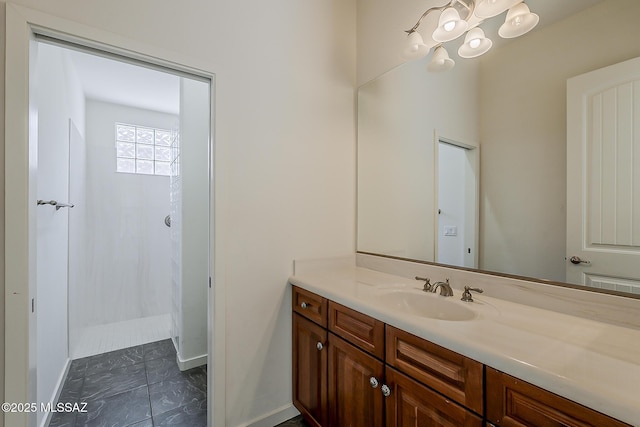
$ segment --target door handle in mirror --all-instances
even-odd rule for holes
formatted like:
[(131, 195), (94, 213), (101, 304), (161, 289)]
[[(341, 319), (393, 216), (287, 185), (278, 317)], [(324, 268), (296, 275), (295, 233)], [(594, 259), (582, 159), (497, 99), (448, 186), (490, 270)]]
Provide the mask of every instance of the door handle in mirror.
[(588, 265), (592, 263), (591, 262), (586, 260), (582, 260), (580, 257), (576, 256), (573, 256), (569, 258), (569, 260), (570, 262), (577, 265), (580, 264), (584, 264)]

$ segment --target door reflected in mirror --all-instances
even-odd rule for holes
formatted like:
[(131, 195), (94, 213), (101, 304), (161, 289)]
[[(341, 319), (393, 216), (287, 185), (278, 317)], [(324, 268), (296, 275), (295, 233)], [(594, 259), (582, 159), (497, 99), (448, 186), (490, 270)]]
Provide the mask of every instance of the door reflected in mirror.
[(436, 262), (460, 267), (477, 268), (478, 259), (477, 254), (478, 200), (477, 195), (478, 167), (478, 147), (463, 146), (459, 143), (439, 138), (437, 145), (437, 197)]

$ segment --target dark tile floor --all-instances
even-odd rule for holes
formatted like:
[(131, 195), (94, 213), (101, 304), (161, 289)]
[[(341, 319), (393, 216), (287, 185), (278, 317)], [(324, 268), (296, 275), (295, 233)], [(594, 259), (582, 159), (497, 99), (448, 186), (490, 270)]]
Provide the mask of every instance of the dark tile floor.
[(181, 372), (176, 363), (176, 352), (170, 339), (75, 360), (72, 363), (58, 402), (73, 403), (87, 402), (86, 413), (55, 413), (48, 427), (158, 427), (162, 426), (193, 427), (206, 426), (207, 418), (207, 373), (206, 366)]
[(305, 421), (301, 415), (299, 416), (286, 421), (285, 422), (278, 425), (275, 427), (309, 427), (309, 424)]

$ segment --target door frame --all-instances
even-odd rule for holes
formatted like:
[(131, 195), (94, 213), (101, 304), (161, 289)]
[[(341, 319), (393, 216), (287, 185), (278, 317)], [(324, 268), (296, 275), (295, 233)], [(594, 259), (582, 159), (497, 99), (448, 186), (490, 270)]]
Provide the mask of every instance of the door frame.
[(433, 223), (434, 229), (434, 262), (438, 263), (439, 217), (438, 213), (439, 189), (439, 144), (444, 143), (462, 148), (468, 150), (466, 155), (471, 157), (471, 167), (475, 177), (474, 188), (475, 197), (473, 201), (474, 212), (471, 229), (474, 234), (472, 244), (465, 246), (471, 246), (473, 253), (473, 266), (459, 266), (466, 268), (479, 268), (478, 264), (479, 260), (479, 223), (480, 201), (479, 187), (480, 173), (480, 144), (475, 142), (463, 141), (442, 136), (439, 134), (438, 130), (434, 130), (434, 171), (433, 175), (434, 183), (434, 219)]
[[(209, 229), (210, 255), (209, 259), (210, 285), (208, 307), (208, 391), (208, 425), (225, 425), (225, 315), (223, 273), (213, 266), (223, 265), (214, 230), (223, 228), (214, 210), (216, 200), (221, 198), (216, 166), (214, 120), (216, 72), (192, 58), (141, 43), (131, 39), (11, 3), (6, 3), (6, 53), (5, 76), (5, 93), (5, 324), (5, 369), (4, 402), (35, 402), (35, 380), (36, 376), (35, 351), (35, 314), (31, 313), (31, 299), (35, 297), (36, 274), (35, 269), (36, 236), (35, 229), (37, 153), (37, 112), (31, 108), (30, 98), (34, 91), (30, 91), (31, 68), (35, 61), (34, 46), (36, 35), (55, 39), (199, 77), (210, 81), (210, 120), (209, 163), (210, 212)], [(35, 413), (4, 413), (5, 425), (28, 427), (36, 424)]]

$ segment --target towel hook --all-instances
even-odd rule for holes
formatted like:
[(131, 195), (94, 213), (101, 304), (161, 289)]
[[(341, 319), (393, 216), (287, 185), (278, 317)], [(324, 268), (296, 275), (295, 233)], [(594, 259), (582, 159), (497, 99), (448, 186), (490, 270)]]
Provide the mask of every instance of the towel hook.
[(37, 205), (51, 205), (55, 207), (57, 211), (62, 208), (66, 207), (71, 208), (75, 207), (73, 206), (75, 205), (71, 204), (60, 203), (54, 200), (45, 201), (43, 200), (37, 200)]

